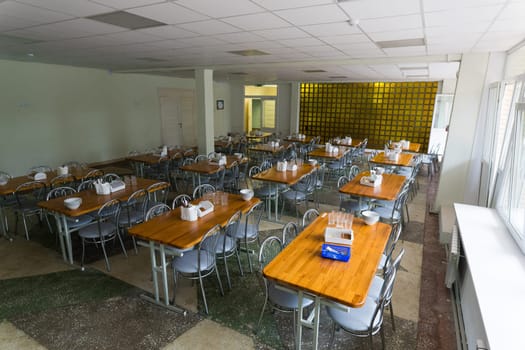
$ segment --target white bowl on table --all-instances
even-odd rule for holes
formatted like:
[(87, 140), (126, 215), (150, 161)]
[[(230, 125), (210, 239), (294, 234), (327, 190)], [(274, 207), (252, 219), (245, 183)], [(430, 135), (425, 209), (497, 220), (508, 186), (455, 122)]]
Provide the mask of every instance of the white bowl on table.
[(380, 219), (380, 215), (377, 213), (370, 210), (366, 210), (362, 212), (361, 213), (362, 217), (366, 224), (368, 225), (372, 225), (376, 224), (379, 220)]
[(374, 170), (375, 170), (377, 175), (381, 175), (385, 172), (385, 168), (383, 167), (375, 167)]
[(253, 190), (249, 189), (241, 189), (240, 192), (241, 195), (243, 200), (248, 201), (252, 199), (254, 195), (254, 194)]
[(82, 203), (82, 198), (78, 197), (72, 197), (64, 199), (64, 204), (67, 208), (71, 210), (75, 210), (79, 208)]

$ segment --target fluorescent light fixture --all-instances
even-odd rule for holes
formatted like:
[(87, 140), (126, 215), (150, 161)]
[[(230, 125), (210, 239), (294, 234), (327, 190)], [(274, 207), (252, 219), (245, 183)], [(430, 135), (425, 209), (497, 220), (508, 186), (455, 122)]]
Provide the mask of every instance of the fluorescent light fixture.
[(165, 23), (159, 22), (151, 19), (133, 14), (123, 11), (117, 11), (109, 13), (85, 17), (89, 19), (100, 22), (125, 28), (132, 30), (138, 29), (155, 27), (168, 25)]
[(342, 76), (342, 75), (340, 76), (329, 76), (330, 79), (345, 79), (349, 77), (345, 76)]
[(254, 56), (269, 55), (271, 54), (255, 49), (245, 49), (247, 50), (229, 51), (227, 52), (230, 53), (242, 56)]
[(406, 47), (421, 46), (425, 46), (425, 42), (424, 38), (416, 38), (414, 39), (405, 39), (401, 40), (385, 41), (379, 41), (375, 43), (382, 49), (389, 48), (399, 48)]
[(303, 72), (308, 73), (322, 73), (327, 71), (320, 69), (312, 69), (310, 70), (303, 70)]

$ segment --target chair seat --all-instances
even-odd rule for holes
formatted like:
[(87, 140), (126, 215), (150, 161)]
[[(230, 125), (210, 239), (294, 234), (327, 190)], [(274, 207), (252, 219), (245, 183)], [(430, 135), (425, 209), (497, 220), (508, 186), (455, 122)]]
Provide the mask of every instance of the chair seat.
[(143, 221), (144, 219), (144, 214), (142, 211), (138, 210), (130, 210), (128, 218), (128, 214), (125, 210), (120, 214), (119, 221), (118, 219), (119, 226), (129, 226), (134, 225)]
[[(253, 224), (248, 224), (246, 227), (244, 224), (240, 224), (237, 226), (237, 230), (235, 233), (235, 239), (239, 239), (242, 240), (246, 238), (249, 241), (256, 238), (258, 234), (257, 226)], [(246, 233), (245, 231), (246, 228)]]
[(288, 190), (290, 191), (283, 192), (282, 195), (285, 199), (290, 200), (304, 201), (306, 198), (306, 193), (300, 191), (292, 190)]
[(341, 201), (340, 206), (340, 208), (345, 210), (347, 212), (358, 212), (369, 209), (369, 204), (364, 201), (359, 202), (361, 201), (345, 200), (347, 201)]
[(100, 234), (98, 228), (98, 223), (95, 223), (88, 226), (79, 230), (79, 236), (90, 239), (96, 238), (101, 236), (106, 237), (111, 235), (116, 232), (117, 228), (115, 224), (111, 222), (102, 222), (100, 225)]
[[(268, 281), (268, 297), (271, 302), (284, 308), (289, 309), (297, 309), (298, 303), (298, 295), (295, 293), (286, 291), (276, 287), (275, 283)], [(313, 300), (307, 298), (303, 298), (302, 308), (306, 307), (312, 304)]]
[(383, 207), (376, 207), (371, 211), (377, 212), (375, 213), (379, 214), (382, 219), (395, 220), (400, 220), (400, 215), (399, 211), (394, 211), (393, 213), (393, 208)]
[[(181, 273), (191, 274), (199, 272), (198, 260), (199, 250), (192, 250), (187, 252), (181, 257), (175, 257), (172, 264), (173, 268), (177, 271)], [(200, 263), (200, 270), (205, 271), (209, 270), (213, 268), (215, 264), (215, 255), (205, 250), (200, 251), (201, 256)]]
[[(216, 248), (215, 250), (216, 254), (222, 254), (224, 250), (226, 253), (234, 251), (236, 248), (236, 240), (233, 238), (229, 236), (225, 235), (221, 235), (218, 239), (217, 241)], [(208, 242), (204, 242), (204, 247), (205, 245), (206, 247)], [(207, 249), (209, 251), (213, 249)]]
[(69, 230), (73, 230), (75, 229), (86, 225), (93, 221), (94, 219), (92, 216), (88, 215), (80, 215), (82, 216), (72, 217), (66, 217), (66, 219)]
[[(377, 307), (377, 302), (368, 296), (365, 303), (362, 307), (356, 308), (347, 308), (346, 306), (340, 305), (343, 309), (343, 310), (336, 307), (327, 306), (327, 311), (330, 317), (338, 324), (346, 330), (353, 332), (361, 332), (366, 333), (371, 323), (375, 311)], [(381, 313), (378, 313), (374, 321), (373, 328), (379, 328), (381, 321)]]
[(344, 168), (344, 164), (342, 162), (337, 161), (333, 162), (327, 163), (326, 167), (332, 170), (339, 170)]
[(385, 207), (392, 209), (395, 203), (395, 201), (379, 200), (375, 200), (374, 203), (376, 206)]
[(254, 195), (257, 197), (263, 198), (267, 197), (271, 197), (276, 195), (277, 191), (275, 187), (267, 185), (264, 185), (260, 187), (254, 189)]
[(379, 299), (381, 291), (382, 288), (384, 283), (384, 279), (378, 276), (374, 276), (374, 278), (371, 285), (367, 296), (377, 302)]

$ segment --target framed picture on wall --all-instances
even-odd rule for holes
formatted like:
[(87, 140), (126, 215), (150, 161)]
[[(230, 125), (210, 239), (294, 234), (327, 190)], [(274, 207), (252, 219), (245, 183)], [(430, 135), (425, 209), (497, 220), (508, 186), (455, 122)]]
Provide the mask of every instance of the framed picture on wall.
[(217, 100), (216, 103), (216, 109), (219, 110), (223, 110), (224, 108), (224, 100)]

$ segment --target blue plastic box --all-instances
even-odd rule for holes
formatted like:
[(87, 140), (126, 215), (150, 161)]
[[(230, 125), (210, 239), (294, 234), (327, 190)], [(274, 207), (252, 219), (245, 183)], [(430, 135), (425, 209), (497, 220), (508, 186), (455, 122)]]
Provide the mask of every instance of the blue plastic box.
[(322, 250), (321, 255), (322, 257), (331, 259), (341, 261), (347, 262), (350, 258), (351, 254), (351, 249), (349, 246), (345, 246), (330, 244), (326, 244), (326, 243), (322, 245)]

